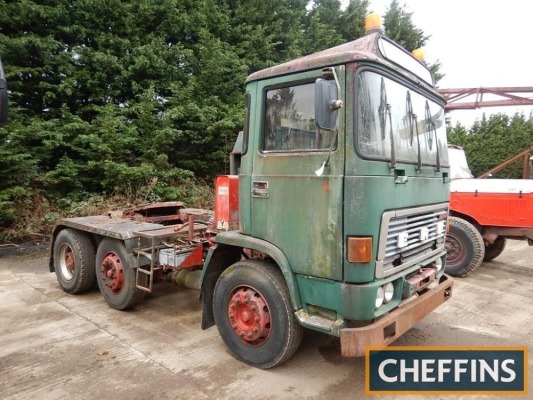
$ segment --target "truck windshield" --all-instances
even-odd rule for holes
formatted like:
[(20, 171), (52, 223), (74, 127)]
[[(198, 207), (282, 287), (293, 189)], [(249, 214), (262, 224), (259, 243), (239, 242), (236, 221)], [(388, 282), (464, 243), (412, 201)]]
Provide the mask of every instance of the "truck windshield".
[(356, 86), (357, 120), (356, 140), (358, 151), (363, 157), (372, 159), (389, 160), (396, 162), (412, 163), (420, 165), (448, 166), (445, 120), (443, 107), (430, 99), (411, 89), (389, 78), (371, 71), (363, 71), (358, 74)]

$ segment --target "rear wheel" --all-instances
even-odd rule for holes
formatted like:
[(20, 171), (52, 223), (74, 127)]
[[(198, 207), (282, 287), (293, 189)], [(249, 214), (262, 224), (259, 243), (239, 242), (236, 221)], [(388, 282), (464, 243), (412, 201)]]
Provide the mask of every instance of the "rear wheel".
[(53, 250), (54, 269), (59, 283), (61, 287), (65, 292), (73, 294), (79, 294), (87, 291), (93, 287), (95, 280), (95, 250), (91, 241), (87, 235), (72, 229), (65, 229), (60, 231), (55, 239)]
[(447, 257), (446, 258), (446, 267), (445, 271), (451, 275), (459, 277), (465, 277), (471, 273), (480, 266), (483, 260), (485, 249), (483, 238), (478, 230), (469, 222), (460, 218), (454, 217), (450, 217), (450, 230), (447, 235), (446, 240)]
[(506, 238), (501, 236), (498, 236), (494, 242), (492, 244), (490, 243), (485, 246), (485, 250), (484, 261), (490, 261), (499, 256), (503, 251), (505, 247), (506, 243)]
[(124, 245), (121, 241), (105, 238), (99, 245), (96, 256), (96, 275), (99, 288), (104, 298), (110, 307), (120, 310), (124, 310), (132, 307), (139, 303), (144, 297), (145, 292), (136, 287), (136, 275), (133, 266), (133, 256), (128, 253)]
[(296, 319), (292, 310), (289, 293), (283, 275), (277, 267), (265, 261), (253, 260), (249, 260), (236, 263), (223, 272), (218, 280), (215, 288), (213, 309), (216, 325), (223, 340), (235, 357), (253, 366), (264, 369), (270, 368), (282, 363), (292, 356), (301, 343), (303, 329)]

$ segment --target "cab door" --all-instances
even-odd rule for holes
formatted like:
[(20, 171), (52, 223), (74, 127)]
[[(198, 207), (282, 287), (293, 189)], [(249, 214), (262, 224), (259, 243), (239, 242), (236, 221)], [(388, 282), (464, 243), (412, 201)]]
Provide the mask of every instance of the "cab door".
[[(338, 280), (342, 279), (343, 240), (342, 233), (342, 217), (344, 154), (344, 112), (339, 113), (338, 132), (319, 129), (315, 124), (315, 80), (323, 74), (321, 70), (258, 82), (256, 104), (262, 105), (257, 120), (258, 137), (253, 154), (253, 164), (250, 179), (250, 202), (251, 234), (272, 243), (281, 249), (290, 262), (293, 272), (312, 276)], [(340, 68), (337, 73), (342, 88), (344, 84), (344, 71)], [(315, 173), (328, 159), (329, 153), (329, 160), (320, 177)]]

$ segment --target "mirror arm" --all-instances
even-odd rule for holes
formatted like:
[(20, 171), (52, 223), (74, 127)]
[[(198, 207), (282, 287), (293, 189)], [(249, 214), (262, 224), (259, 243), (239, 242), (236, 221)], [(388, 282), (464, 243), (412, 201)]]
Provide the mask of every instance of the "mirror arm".
[(330, 69), (333, 75), (335, 83), (336, 83), (337, 88), (339, 95), (341, 94), (341, 90), (340, 85), (336, 72), (335, 67), (331, 67)]
[[(315, 171), (315, 176), (320, 177), (323, 173), (325, 168), (329, 166), (331, 154), (334, 146), (337, 141), (338, 137), (338, 129), (339, 119), (337, 118), (335, 122), (335, 134), (331, 142), (326, 160), (322, 164), (320, 168)], [(334, 78), (335, 83), (337, 87), (337, 92), (340, 97), (341, 94), (341, 90), (339, 81), (336, 72), (335, 67), (331, 67), (330, 70)], [(343, 104), (342, 100), (339, 99), (330, 101), (331, 110), (334, 111), (342, 108)]]

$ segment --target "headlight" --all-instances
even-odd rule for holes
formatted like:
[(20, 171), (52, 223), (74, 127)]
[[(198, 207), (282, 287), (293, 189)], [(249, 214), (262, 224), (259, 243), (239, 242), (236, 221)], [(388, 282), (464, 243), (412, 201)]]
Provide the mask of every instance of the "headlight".
[(392, 299), (394, 295), (394, 285), (391, 283), (393, 282), (390, 282), (383, 286), (384, 296), (384, 302), (387, 303), (392, 300)]
[(378, 308), (383, 304), (384, 300), (384, 290), (382, 286), (378, 287), (376, 295), (375, 307)]
[(442, 260), (442, 258), (438, 258), (435, 262), (436, 267), (437, 265), (437, 270), (439, 271), (441, 270), (443, 265)]

